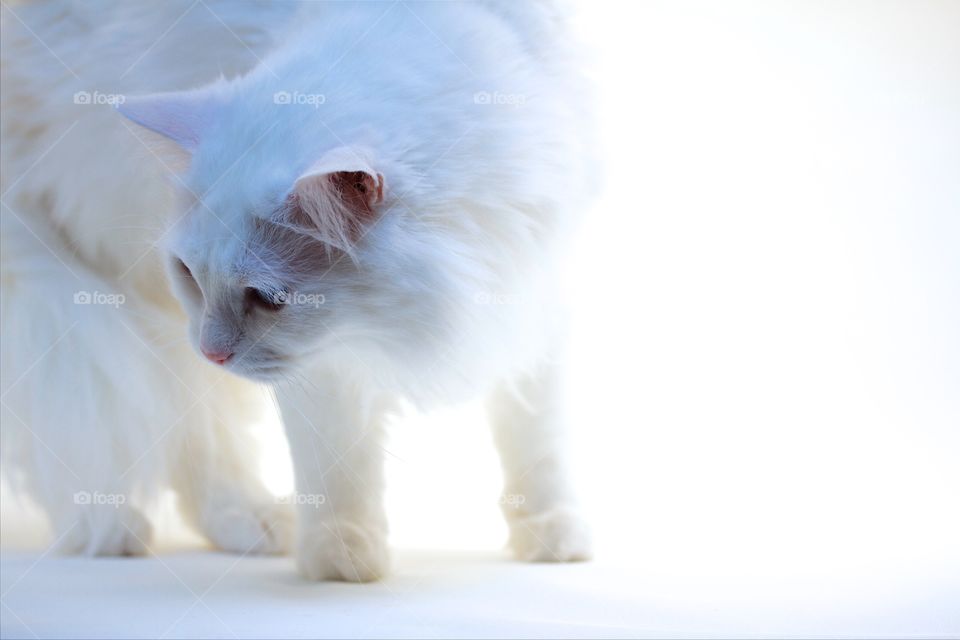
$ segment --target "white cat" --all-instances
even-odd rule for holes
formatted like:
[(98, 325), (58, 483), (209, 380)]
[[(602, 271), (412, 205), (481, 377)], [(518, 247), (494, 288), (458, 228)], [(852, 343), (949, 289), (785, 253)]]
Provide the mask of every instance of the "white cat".
[[(577, 560), (589, 557), (589, 539), (568, 487), (562, 452), (559, 349), (562, 320), (553, 269), (565, 234), (590, 192), (589, 136), (561, 13), (544, 3), (200, 4), (101, 7), (59, 2), (21, 7), (4, 24), (4, 166), (3, 269), (4, 465), (44, 507), (66, 548), (89, 553), (142, 553), (150, 538), (145, 512), (165, 480), (176, 490), (185, 516), (214, 543), (231, 551), (282, 551), (288, 542), (289, 518), (260, 484), (247, 432), (263, 394), (230, 373), (274, 385), (294, 460), (297, 497), (296, 558), (301, 574), (313, 579), (372, 580), (388, 570), (380, 438), (385, 414), (400, 396), (424, 408), (485, 393), (504, 469), (506, 494), (523, 496), (522, 505), (506, 508), (515, 555), (526, 560)], [(154, 241), (189, 323), (189, 342), (213, 364), (202, 365), (172, 336), (184, 323), (157, 276)]]

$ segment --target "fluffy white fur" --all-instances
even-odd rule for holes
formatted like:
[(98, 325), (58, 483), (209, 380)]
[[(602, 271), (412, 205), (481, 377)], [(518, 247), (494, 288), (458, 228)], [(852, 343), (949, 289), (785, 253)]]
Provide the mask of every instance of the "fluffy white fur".
[[(309, 579), (373, 580), (388, 570), (380, 440), (384, 416), (401, 396), (424, 408), (485, 393), (503, 462), (507, 495), (523, 497), (505, 508), (517, 557), (530, 560), (578, 560), (589, 556), (589, 540), (566, 483), (562, 451), (558, 345), (563, 321), (552, 269), (566, 230), (584, 205), (591, 179), (581, 88), (572, 72), (561, 15), (550, 5), (537, 3), (319, 3), (301, 7), (285, 3), (153, 3), (149, 5), (52, 2), (18, 7), (4, 20), (3, 113), (3, 286), (4, 467), (44, 506), (65, 548), (90, 553), (139, 553), (149, 541), (148, 507), (162, 487), (173, 486), (186, 518), (217, 545), (231, 550), (281, 551), (287, 545), (291, 517), (261, 486), (247, 431), (265, 394), (233, 374), (274, 385), (293, 454), (299, 510), (295, 541), (298, 568)], [(123, 293), (120, 307), (71, 304), (76, 291)], [(74, 494), (84, 492), (127, 496), (123, 505), (77, 504)], [(77, 91), (123, 96), (119, 105), (73, 103)], [(225, 365), (204, 364), (177, 336), (186, 330), (195, 350)], [(177, 302), (163, 285), (161, 264), (167, 269)]]

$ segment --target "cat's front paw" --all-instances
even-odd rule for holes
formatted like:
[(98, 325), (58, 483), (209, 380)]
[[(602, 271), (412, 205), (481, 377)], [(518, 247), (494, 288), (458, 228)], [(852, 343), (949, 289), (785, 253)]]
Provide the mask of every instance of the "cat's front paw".
[(225, 551), (243, 554), (283, 554), (289, 551), (293, 539), (294, 513), (292, 506), (283, 502), (258, 504), (225, 506), (205, 517), (204, 530), (208, 538), (219, 548)]
[(389, 567), (389, 556), (385, 532), (361, 526), (350, 522), (330, 520), (322, 523), (314, 524), (300, 531), (296, 556), (297, 568), (304, 577), (312, 581), (331, 580), (355, 582), (368, 582), (376, 580), (385, 575)]
[(150, 550), (148, 545), (152, 537), (152, 526), (145, 516), (137, 509), (127, 506), (118, 507), (97, 505), (91, 506), (87, 505), (83, 509), (87, 512), (79, 516), (76, 522), (60, 535), (56, 547), (62, 552), (69, 554), (79, 554), (93, 556), (139, 556), (147, 554)]
[(518, 560), (530, 562), (572, 562), (589, 560), (592, 556), (592, 546), (589, 528), (582, 516), (574, 509), (567, 507), (556, 507), (543, 512), (520, 516), (509, 519), (510, 534), (509, 545)]

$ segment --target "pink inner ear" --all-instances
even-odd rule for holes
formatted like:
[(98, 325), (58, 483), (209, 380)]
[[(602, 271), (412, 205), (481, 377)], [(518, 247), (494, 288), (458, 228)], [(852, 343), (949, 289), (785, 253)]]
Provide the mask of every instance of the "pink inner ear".
[[(347, 251), (363, 236), (367, 228), (376, 218), (376, 206), (383, 202), (385, 185), (383, 175), (374, 171), (358, 156), (343, 162), (333, 162), (346, 159), (336, 153), (332, 159), (329, 154), (321, 162), (296, 181), (290, 203), (289, 222), (306, 230), (322, 241)], [(328, 170), (337, 165), (348, 169)]]
[(339, 171), (326, 176), (332, 188), (339, 193), (342, 201), (352, 210), (356, 211), (358, 215), (372, 215), (374, 206), (383, 201), (383, 177), (379, 174), (373, 174), (362, 171)]

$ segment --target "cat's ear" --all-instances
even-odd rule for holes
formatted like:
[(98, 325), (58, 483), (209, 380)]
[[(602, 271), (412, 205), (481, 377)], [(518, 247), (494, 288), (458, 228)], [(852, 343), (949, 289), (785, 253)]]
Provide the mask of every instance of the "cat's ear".
[(186, 91), (153, 94), (135, 97), (128, 97), (116, 107), (119, 112), (130, 120), (171, 140), (188, 152), (195, 150), (207, 129), (215, 120), (220, 110), (226, 102), (223, 90), (223, 81), (208, 87)]
[(287, 222), (306, 230), (310, 234), (331, 245), (349, 252), (356, 242), (363, 236), (370, 224), (377, 219), (379, 206), (384, 202), (386, 185), (383, 174), (375, 170), (371, 152), (365, 149), (353, 147), (341, 147), (328, 152), (317, 162), (295, 180), (288, 203)]

